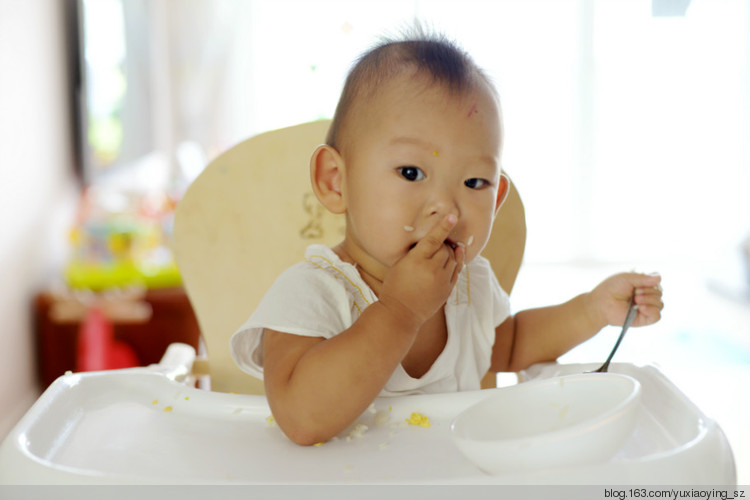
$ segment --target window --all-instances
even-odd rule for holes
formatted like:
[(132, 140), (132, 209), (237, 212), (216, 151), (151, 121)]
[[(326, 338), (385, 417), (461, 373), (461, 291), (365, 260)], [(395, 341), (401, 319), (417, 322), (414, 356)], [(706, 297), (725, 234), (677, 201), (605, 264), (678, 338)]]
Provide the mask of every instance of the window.
[[(750, 9), (744, 0), (692, 0), (685, 10), (665, 15), (660, 7), (666, 0), (544, 0), (386, 1), (196, 0), (176, 7), (167, 1), (96, 0), (102, 15), (121, 27), (107, 30), (112, 44), (98, 46), (96, 61), (112, 71), (105, 92), (119, 108), (90, 108), (103, 131), (117, 131), (108, 117), (122, 116), (119, 163), (127, 163), (151, 150), (160, 150), (174, 171), (190, 177), (202, 163), (242, 139), (263, 131), (332, 115), (349, 64), (383, 33), (395, 33), (417, 18), (459, 41), (490, 74), (500, 90), (506, 128), (504, 165), (520, 189), (526, 205), (529, 229), (526, 260), (540, 262), (590, 260), (609, 262), (681, 258), (694, 262), (715, 259), (750, 229)], [(138, 45), (114, 39), (140, 32), (149, 42)], [(130, 78), (147, 79), (140, 102), (128, 93), (138, 88)], [(125, 72), (125, 89), (114, 68), (130, 67), (140, 60), (138, 68)], [(107, 147), (117, 141), (115, 132), (102, 142)], [(85, 16), (87, 30), (94, 12), (92, 8)]]

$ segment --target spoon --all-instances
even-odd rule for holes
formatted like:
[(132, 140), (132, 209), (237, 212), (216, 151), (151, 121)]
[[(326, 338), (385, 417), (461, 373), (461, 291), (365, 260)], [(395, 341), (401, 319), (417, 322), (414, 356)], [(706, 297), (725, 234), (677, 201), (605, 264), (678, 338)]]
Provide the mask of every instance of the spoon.
[(609, 365), (625, 334), (631, 325), (637, 315), (638, 306), (635, 303), (635, 293), (631, 298), (631, 299), (629, 308), (619, 336), (613, 348), (608, 357), (602, 366), (590, 373), (607, 372)]

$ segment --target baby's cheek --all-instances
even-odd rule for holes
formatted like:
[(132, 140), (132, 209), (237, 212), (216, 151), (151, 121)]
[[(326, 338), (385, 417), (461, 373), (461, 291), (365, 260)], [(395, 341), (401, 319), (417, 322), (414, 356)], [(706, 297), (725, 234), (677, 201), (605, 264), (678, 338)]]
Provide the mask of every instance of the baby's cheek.
[(480, 255), (486, 246), (489, 240), (490, 235), (489, 231), (479, 235), (475, 234), (472, 243), (466, 247), (466, 262), (473, 260), (476, 256)]

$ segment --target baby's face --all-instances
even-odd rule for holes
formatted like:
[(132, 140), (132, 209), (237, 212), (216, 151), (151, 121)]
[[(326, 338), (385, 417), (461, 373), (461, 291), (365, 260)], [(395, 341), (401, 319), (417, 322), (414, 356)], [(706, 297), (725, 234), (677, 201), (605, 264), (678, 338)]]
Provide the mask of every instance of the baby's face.
[(480, 253), (488, 240), (497, 206), (500, 170), (501, 128), (499, 111), (496, 101), (484, 87), (458, 95), (452, 95), (445, 89), (409, 75), (401, 75), (382, 87), (373, 99), (355, 110), (345, 155), (344, 197), (346, 202), (347, 230), (345, 244), (348, 253), (360, 266), (375, 277), (382, 279), (386, 270), (407, 253), (440, 220), (450, 213), (457, 215), (459, 221), (445, 244), (465, 246), (467, 262)]

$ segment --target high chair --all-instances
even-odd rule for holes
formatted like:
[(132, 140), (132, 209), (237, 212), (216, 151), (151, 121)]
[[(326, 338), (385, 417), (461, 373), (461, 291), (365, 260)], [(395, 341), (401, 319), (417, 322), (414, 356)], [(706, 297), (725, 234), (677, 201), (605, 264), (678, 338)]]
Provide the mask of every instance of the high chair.
[[(344, 215), (332, 215), (317, 200), (310, 187), (309, 160), (314, 147), (323, 143), (330, 121), (318, 121), (270, 132), (248, 139), (216, 158), (192, 184), (177, 207), (174, 232), (176, 257), (188, 295), (197, 317), (208, 354), (206, 371), (210, 374), (211, 388), (216, 391), (258, 394), (263, 392), (262, 382), (240, 371), (232, 360), (229, 350), (229, 338), (247, 318), (275, 279), (282, 271), (301, 260), (308, 245), (318, 242), (332, 247), (343, 239)], [(491, 262), (500, 284), (510, 294), (522, 260), (526, 234), (524, 207), (513, 183), (496, 219), (492, 235), (484, 254)], [(495, 386), (493, 373), (483, 381), (483, 386)]]
[[(450, 422), (463, 410), (503, 389), (498, 388), (456, 393), (377, 398), (371, 407), (337, 438), (319, 446), (303, 447), (292, 444), (274, 423), (261, 383), (236, 368), (229, 354), (229, 337), (246, 319), (280, 271), (299, 261), (310, 243), (337, 244), (343, 237), (344, 220), (323, 210), (309, 187), (308, 162), (313, 148), (323, 141), (329, 122), (319, 121), (262, 134), (241, 143), (215, 159), (190, 187), (176, 209), (175, 254), (205, 342), (206, 359), (196, 359), (193, 347), (173, 343), (158, 365), (120, 370), (66, 374), (53, 383), (0, 445), (0, 484), (134, 483), (179, 484), (419, 483), (424, 484), (707, 484), (734, 484), (736, 477), (732, 453), (724, 433), (654, 367), (615, 363), (609, 370), (626, 374), (641, 382), (643, 396), (636, 430), (618, 454), (606, 462), (488, 476), (459, 453), (451, 438)], [(523, 205), (514, 185), (498, 214), (485, 254), (505, 291), (511, 292), (523, 257), (526, 230)], [(518, 375), (521, 382), (587, 371), (599, 364), (537, 364)], [(429, 417), (430, 428), (405, 425), (413, 411)], [(212, 391), (194, 388), (194, 376), (208, 373)], [(496, 385), (491, 375), (483, 380), (483, 388)]]

